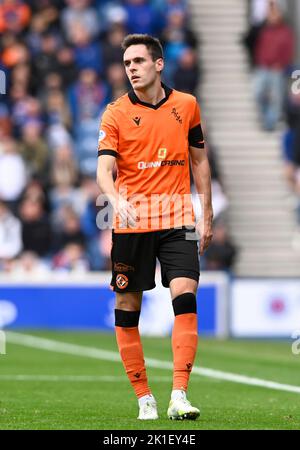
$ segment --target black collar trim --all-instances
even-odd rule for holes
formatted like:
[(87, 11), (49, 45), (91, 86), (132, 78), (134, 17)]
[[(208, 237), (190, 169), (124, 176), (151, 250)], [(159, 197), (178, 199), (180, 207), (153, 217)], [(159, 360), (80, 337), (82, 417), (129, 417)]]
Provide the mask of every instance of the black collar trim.
[(165, 103), (168, 99), (173, 90), (173, 89), (170, 88), (163, 83), (161, 83), (162, 86), (165, 92), (165, 96), (159, 103), (155, 105), (145, 102), (141, 101), (135, 93), (133, 89), (128, 92), (128, 96), (130, 100), (133, 104), (137, 104), (137, 103), (142, 105), (156, 110), (157, 109)]

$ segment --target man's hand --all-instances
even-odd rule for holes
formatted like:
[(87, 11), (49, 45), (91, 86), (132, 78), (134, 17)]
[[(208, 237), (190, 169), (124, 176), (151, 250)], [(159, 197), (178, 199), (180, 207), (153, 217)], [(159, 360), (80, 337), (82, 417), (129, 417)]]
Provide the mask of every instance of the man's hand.
[(119, 195), (117, 199), (118, 200), (116, 200), (112, 202), (115, 213), (117, 217), (119, 217), (120, 220), (123, 226), (127, 228), (128, 226), (134, 228), (136, 225), (138, 218), (137, 212), (136, 210), (129, 202)]
[(212, 228), (213, 215), (211, 212), (210, 214), (203, 217), (199, 221), (196, 226), (196, 229), (200, 236), (200, 254), (201, 256), (205, 253), (204, 252), (208, 247), (212, 239), (213, 235)]

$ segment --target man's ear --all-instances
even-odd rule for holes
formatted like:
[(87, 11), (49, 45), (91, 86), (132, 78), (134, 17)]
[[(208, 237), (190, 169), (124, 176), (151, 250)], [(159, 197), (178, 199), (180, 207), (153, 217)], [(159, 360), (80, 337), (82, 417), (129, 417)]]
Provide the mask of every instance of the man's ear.
[(160, 58), (156, 60), (156, 69), (159, 73), (160, 72), (163, 70), (164, 66), (164, 62), (163, 58)]

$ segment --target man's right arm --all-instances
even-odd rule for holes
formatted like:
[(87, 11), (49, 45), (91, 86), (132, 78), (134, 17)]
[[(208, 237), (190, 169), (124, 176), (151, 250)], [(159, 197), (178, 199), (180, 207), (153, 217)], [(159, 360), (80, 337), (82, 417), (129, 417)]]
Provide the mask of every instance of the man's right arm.
[(98, 157), (97, 178), (97, 182), (101, 192), (107, 196), (113, 207), (116, 204), (118, 195), (114, 183), (113, 176), (113, 172), (115, 161), (115, 157), (108, 155), (102, 155)]
[(115, 157), (110, 155), (102, 155), (98, 157), (97, 178), (97, 182), (102, 194), (106, 195), (113, 208), (115, 212), (120, 218), (123, 223), (130, 226), (135, 226), (137, 217), (136, 211), (127, 200), (120, 196), (115, 187), (113, 177), (113, 172), (115, 161)]

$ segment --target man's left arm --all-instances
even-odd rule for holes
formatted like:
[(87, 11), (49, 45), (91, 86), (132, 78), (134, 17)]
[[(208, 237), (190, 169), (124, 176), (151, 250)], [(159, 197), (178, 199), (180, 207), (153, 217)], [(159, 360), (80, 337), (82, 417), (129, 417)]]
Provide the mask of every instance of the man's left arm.
[(200, 241), (200, 254), (202, 255), (209, 245), (212, 238), (212, 229), (213, 211), (212, 206), (211, 183), (211, 179), (210, 168), (205, 148), (199, 148), (190, 146), (189, 149), (191, 165), (195, 186), (200, 199), (202, 210), (202, 217), (199, 225), (197, 223), (197, 229), (200, 233), (201, 240)]

